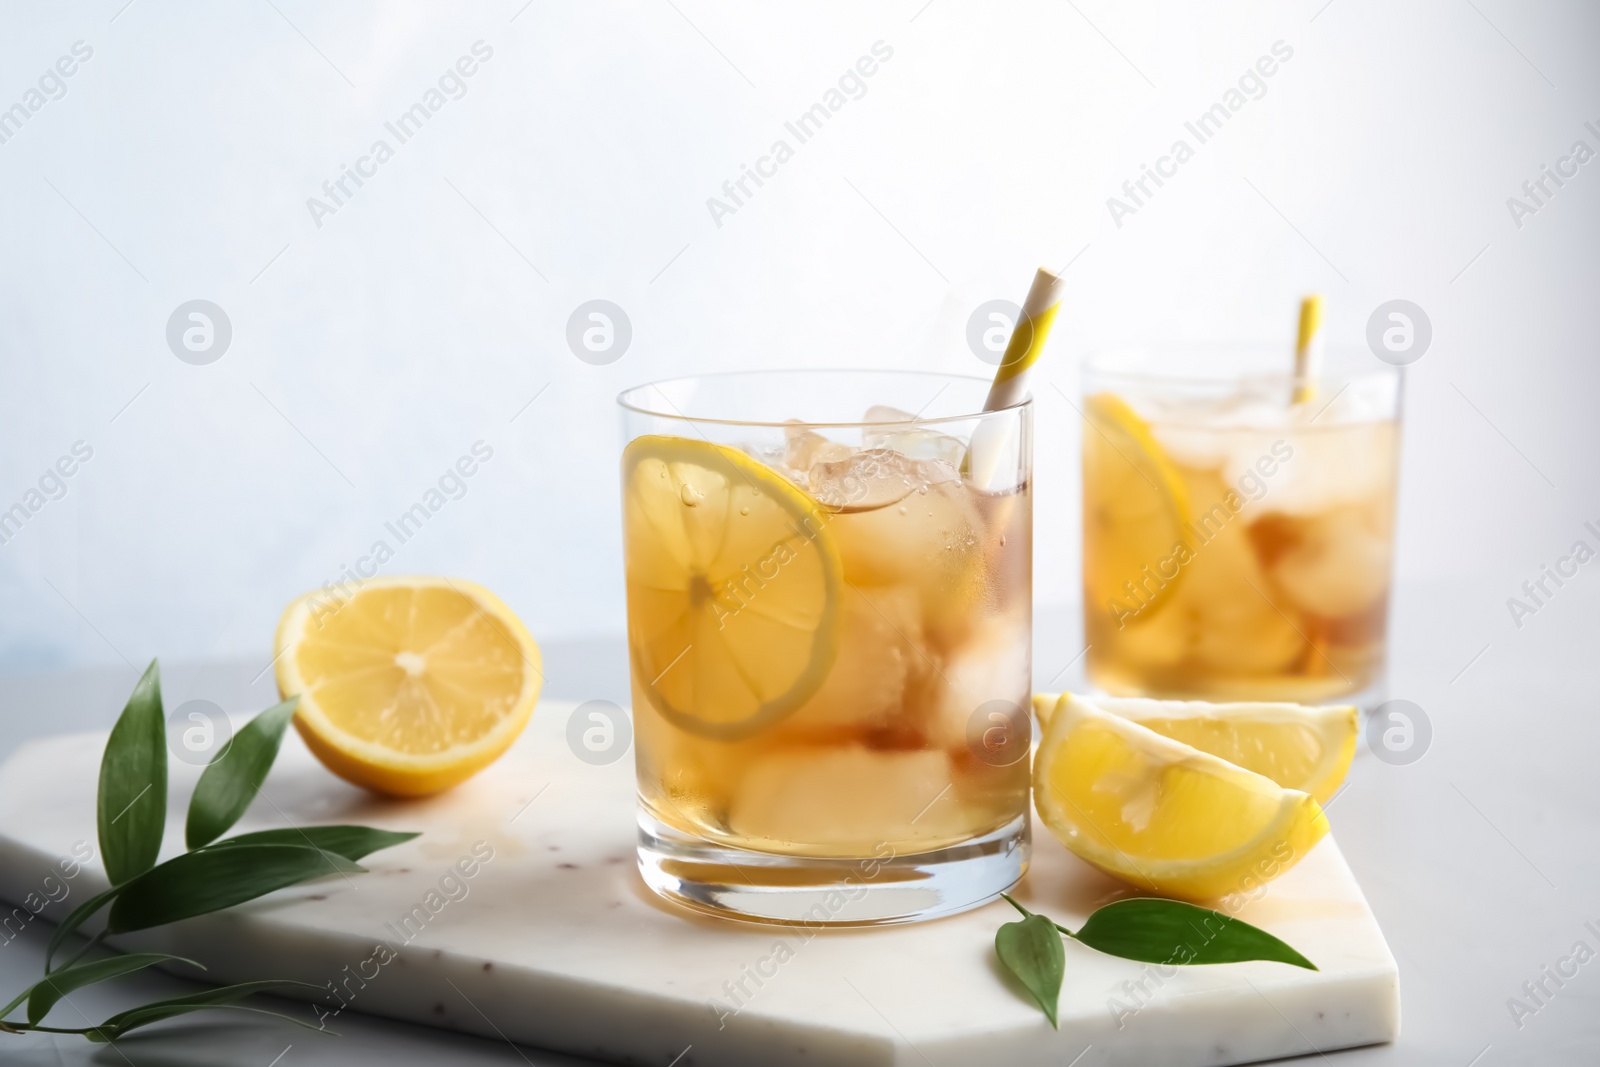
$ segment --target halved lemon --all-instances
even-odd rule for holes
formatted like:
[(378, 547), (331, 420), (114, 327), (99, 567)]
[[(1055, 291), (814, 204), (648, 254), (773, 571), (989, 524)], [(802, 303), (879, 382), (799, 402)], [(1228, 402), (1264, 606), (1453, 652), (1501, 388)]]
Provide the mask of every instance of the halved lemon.
[(836, 657), (839, 640), (844, 568), (828, 526), (835, 515), (778, 473), (734, 449), (686, 438), (646, 434), (632, 441), (623, 453), (623, 507), (629, 641), (635, 679), (659, 714), (678, 727), (696, 735), (728, 740), (749, 736), (795, 712), (819, 689)]
[(468, 778), (503, 753), (526, 725), (542, 685), (542, 663), (538, 646), (516, 615), (495, 595), (476, 583), (440, 577), (390, 577), (370, 579), (343, 600), (318, 589), (292, 602), (280, 620), (276, 637), (276, 675), (281, 695), (300, 697), (294, 723), (310, 749), (332, 772), (353, 783), (393, 796), (437, 793)]
[[(1359, 710), (1353, 705), (1314, 707), (1291, 703), (1253, 702), (1216, 703), (1129, 698), (1089, 698), (1094, 707), (1135, 722), (1163, 735), (1266, 777), (1281, 786), (1306, 792), (1324, 804), (1336, 793), (1346, 777), (1354, 755), (1359, 733)], [(1041, 692), (1034, 695), (1034, 709), (1042, 725), (1046, 725), (1063, 695)]]
[[(1174, 552), (1185, 540), (1190, 514), (1185, 484), (1144, 421), (1125, 401), (1111, 392), (1090, 396), (1084, 403), (1083, 466), (1083, 558), (1085, 595), (1093, 610), (1136, 611), (1142, 618), (1168, 599), (1183, 574)], [(1136, 598), (1126, 587), (1131, 582), (1140, 595)]]
[(1052, 716), (1034, 762), (1034, 801), (1042, 821), (1071, 852), (1109, 874), (1156, 893), (1202, 901), (1250, 891), (1293, 867), (1329, 830), (1326, 818), (1315, 798), (1159, 734), (1135, 722), (1098, 709), (1068, 694)]

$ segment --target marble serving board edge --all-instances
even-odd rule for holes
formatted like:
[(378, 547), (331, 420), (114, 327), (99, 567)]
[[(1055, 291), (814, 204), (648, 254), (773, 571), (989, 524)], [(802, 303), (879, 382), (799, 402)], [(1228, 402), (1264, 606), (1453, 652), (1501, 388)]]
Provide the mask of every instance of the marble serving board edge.
[[(1326, 841), (1240, 914), (1279, 933), (1324, 966), (1318, 974), (1266, 963), (1183, 969), (1169, 977), (1071, 945), (1058, 1033), (1008, 985), (992, 956), (993, 930), (1012, 914), (1001, 906), (894, 930), (829, 932), (813, 938), (686, 915), (650, 895), (633, 871), (632, 760), (595, 768), (571, 757), (562, 736), (571, 705), (549, 704), (508, 756), (467, 785), (436, 799), (398, 804), (376, 800), (323, 773), (291, 732), (264, 793), (238, 829), (345, 820), (424, 832), (425, 837), (368, 858), (369, 873), (285, 890), (227, 912), (116, 940), (119, 947), (146, 947), (200, 959), (217, 982), (283, 977), (342, 989), (349, 1009), (623, 1062), (668, 1064), (817, 1063), (863, 1064), (1060, 1063), (1209, 1067), (1392, 1040), (1400, 1025), (1396, 963), (1334, 842)], [(23, 747), (0, 770), (0, 897), (30, 911), (46, 878), (77, 842), (94, 842), (93, 794), (103, 734), (46, 738)], [(1018, 896), (1064, 921), (1079, 919), (1116, 888), (1044, 836)], [(495, 850), (458, 903), (450, 902), (408, 942), (393, 936), (395, 921), (478, 843)], [(794, 944), (793, 961), (734, 1013), (723, 991), (785, 938)], [(185, 805), (198, 770), (174, 763), (166, 856), (177, 852)], [(55, 919), (106, 884), (97, 862), (89, 861), (42, 917)], [(394, 957), (377, 964), (382, 943), (394, 943)], [(1118, 1015), (1112, 1000), (1138, 1009)]]

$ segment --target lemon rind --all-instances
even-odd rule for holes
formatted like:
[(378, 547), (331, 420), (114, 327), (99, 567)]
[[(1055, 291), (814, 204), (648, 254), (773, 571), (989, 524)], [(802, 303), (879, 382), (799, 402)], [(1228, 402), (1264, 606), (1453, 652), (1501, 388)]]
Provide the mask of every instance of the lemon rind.
[[(1146, 421), (1123, 398), (1112, 392), (1100, 392), (1085, 400), (1085, 418), (1091, 427), (1104, 434), (1092, 416), (1099, 415), (1118, 431), (1127, 437), (1157, 474), (1158, 488), (1171, 503), (1170, 516), (1179, 542), (1188, 543), (1190, 539), (1187, 533), (1192, 517), (1187, 485)], [(1180, 566), (1176, 573), (1163, 584), (1139, 613), (1134, 625), (1154, 616), (1173, 599), (1173, 593), (1185, 575)], [(1134, 462), (1124, 454), (1125, 461)]]
[[(1279, 723), (1309, 726), (1322, 736), (1338, 736), (1339, 744), (1325, 748), (1315, 774), (1305, 783), (1285, 788), (1297, 788), (1325, 803), (1344, 781), (1353, 760), (1360, 716), (1359, 708), (1353, 704), (1317, 706), (1278, 701), (1274, 702), (1172, 700), (1138, 697), (1086, 697), (1074, 695), (1099, 710), (1142, 725), (1151, 721), (1197, 719), (1229, 720), (1234, 718), (1255, 722)], [(1061, 700), (1069, 694), (1035, 693), (1031, 702), (1042, 727), (1047, 727)], [(1346, 727), (1336, 733), (1327, 727), (1337, 723)]]
[[(807, 539), (822, 557), (826, 612), (816, 629), (810, 660), (794, 686), (781, 695), (763, 702), (754, 715), (730, 722), (714, 722), (675, 707), (647, 676), (633, 641), (629, 640), (629, 656), (634, 675), (650, 696), (653, 708), (673, 725), (692, 734), (714, 740), (732, 741), (753, 735), (798, 711), (823, 685), (838, 653), (842, 629), (840, 602), (845, 579), (842, 556), (824, 527), (817, 525)], [(803, 520), (831, 513), (829, 509), (782, 475), (739, 450), (710, 442), (668, 435), (642, 435), (627, 443), (622, 456), (623, 485), (629, 485), (629, 474), (645, 458), (653, 457), (705, 466), (707, 457), (713, 457), (742, 475), (757, 481), (794, 519)]]
[(304, 637), (311, 618), (310, 601), (322, 592), (314, 591), (293, 600), (280, 619), (275, 637), (276, 679), (281, 697), (303, 695), (296, 711), (297, 725), (311, 730), (319, 740), (352, 762), (376, 769), (379, 774), (424, 777), (449, 771), (492, 750), (497, 756), (525, 728), (542, 686), (542, 657), (535, 640), (515, 613), (497, 596), (480, 584), (462, 579), (425, 576), (389, 576), (365, 580), (355, 594), (382, 588), (448, 588), (473, 600), (487, 615), (504, 626), (532, 669), (524, 672), (523, 686), (511, 708), (494, 727), (473, 741), (428, 754), (404, 753), (358, 737), (339, 727), (318, 707), (314, 698), (306, 699), (307, 686), (292, 655), (283, 654)]
[[(1280, 786), (1265, 777), (1160, 734), (1131, 720), (1103, 711), (1070, 693), (1063, 693), (1040, 745), (1034, 769), (1034, 798), (1043, 822), (1066, 847), (1088, 863), (1117, 878), (1154, 891), (1200, 899), (1214, 899), (1249, 888), (1244, 882), (1252, 872), (1246, 868), (1244, 877), (1231, 877), (1241, 866), (1282, 841), (1293, 844), (1293, 859), (1276, 871), (1274, 877), (1298, 862), (1328, 831), (1328, 823), (1319, 803), (1309, 793)], [(1231, 850), (1198, 860), (1170, 860), (1134, 857), (1121, 850), (1104, 847), (1081, 835), (1072, 841), (1056, 829), (1056, 823), (1069, 827), (1077, 825), (1063, 802), (1050, 796), (1049, 770), (1054, 763), (1050, 756), (1076, 723), (1086, 720), (1100, 720), (1150, 754), (1167, 757), (1167, 761), (1229, 776), (1256, 779), (1262, 792), (1282, 794), (1277, 814), (1261, 831)], [(1256, 873), (1257, 882), (1271, 880)]]

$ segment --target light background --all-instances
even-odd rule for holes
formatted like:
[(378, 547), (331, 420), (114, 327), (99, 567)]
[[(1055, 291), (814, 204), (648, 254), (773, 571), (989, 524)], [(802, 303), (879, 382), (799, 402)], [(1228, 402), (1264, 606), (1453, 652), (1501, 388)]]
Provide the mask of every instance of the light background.
[[(19, 673), (80, 664), (269, 657), (273, 625), (288, 599), (339, 574), (480, 439), (493, 457), (384, 570), (469, 576), (498, 590), (542, 640), (621, 631), (615, 392), (633, 383), (685, 373), (743, 367), (873, 365), (988, 373), (964, 343), (966, 314), (988, 298), (1021, 299), (1036, 264), (1069, 265), (1067, 300), (1038, 382), (1036, 599), (1043, 606), (1075, 601), (1078, 540), (1076, 366), (1095, 347), (1158, 338), (1289, 340), (1299, 293), (1324, 291), (1332, 341), (1360, 345), (1373, 308), (1394, 297), (1416, 301), (1432, 320), (1433, 346), (1408, 372), (1398, 573), (1402, 582), (1470, 584), (1467, 632), (1510, 635), (1505, 600), (1600, 518), (1595, 320), (1600, 162), (1591, 162), (1519, 229), (1506, 201), (1580, 139), (1600, 151), (1599, 7), (1587, 3), (1346, 0), (1215, 5), (1075, 3), (713, 4), (698, 0), (629, 3), (321, 4), (300, 0), (219, 4), (113, 0), (83, 5), (9, 5), (0, 20), (0, 109), (14, 104), (80, 39), (94, 55), (0, 150), (0, 509), (12, 505), (79, 439), (94, 456), (0, 551), (0, 669)], [(1280, 40), (1294, 55), (1138, 214), (1114, 224), (1105, 203)], [(705, 202), (759, 157), (877, 41), (894, 50), (855, 98), (720, 227)], [(305, 203), (358, 157), (479, 40), (493, 56), (342, 208), (316, 225)], [(208, 366), (181, 363), (164, 339), (174, 308), (197, 297), (219, 303), (233, 324), (232, 346)], [(580, 362), (564, 340), (572, 310), (597, 297), (626, 309), (632, 345), (608, 367)]]

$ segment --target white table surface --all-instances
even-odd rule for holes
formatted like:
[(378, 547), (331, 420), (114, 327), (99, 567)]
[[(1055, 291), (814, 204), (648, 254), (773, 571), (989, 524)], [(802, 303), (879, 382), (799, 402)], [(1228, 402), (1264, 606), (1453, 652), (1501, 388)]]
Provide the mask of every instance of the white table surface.
[[(1329, 806), (1340, 843), (1378, 917), (1401, 969), (1403, 1032), (1396, 1044), (1329, 1054), (1325, 1059), (1352, 1067), (1482, 1067), (1518, 1063), (1562, 1065), (1600, 1063), (1600, 963), (1590, 962), (1536, 1003), (1523, 989), (1583, 942), (1600, 951), (1585, 922), (1600, 926), (1600, 812), (1594, 767), (1600, 758), (1600, 583), (1573, 582), (1518, 631), (1504, 607), (1513, 590), (1442, 586), (1403, 587), (1397, 595), (1389, 695), (1419, 704), (1431, 721), (1434, 736), (1424, 757), (1408, 766), (1391, 766), (1360, 749), (1348, 786)], [(580, 1064), (583, 1060), (346, 1012), (336, 1040), (235, 1014), (215, 1013), (163, 1025), (119, 1041), (116, 1050), (67, 1038), (0, 1036), (0, 1063), (21, 1067), (127, 1063), (140, 1067), (236, 1064), (266, 1067), (360, 1064)], [(127, 667), (0, 678), (0, 756), (32, 737), (110, 725), (134, 680)], [(547, 695), (558, 699), (627, 699), (624, 651), (619, 637), (546, 643)], [(163, 664), (167, 706), (202, 696), (231, 711), (261, 707), (273, 699), (269, 675), (252, 684), (263, 663)], [(1080, 681), (1081, 662), (1060, 674), (1082, 649), (1075, 611), (1041, 610), (1035, 634), (1036, 683), (1057, 688)], [(95, 1019), (142, 1000), (175, 995), (189, 984), (155, 973), (74, 994), (73, 1000)], [(10, 993), (38, 976), (47, 929), (36, 928), (0, 948), (0, 990)], [(1508, 1002), (1514, 996), (1536, 1010), (1514, 1021)]]

